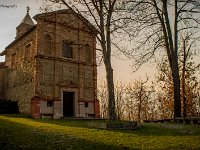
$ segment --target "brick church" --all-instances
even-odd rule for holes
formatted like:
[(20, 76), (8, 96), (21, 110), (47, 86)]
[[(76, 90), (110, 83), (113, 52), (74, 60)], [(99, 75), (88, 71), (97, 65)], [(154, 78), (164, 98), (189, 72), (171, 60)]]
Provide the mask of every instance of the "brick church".
[(65, 117), (94, 117), (99, 118), (99, 103), (97, 99), (97, 76), (96, 53), (96, 40), (95, 36), (97, 33), (96, 29), (82, 16), (69, 9), (37, 14), (34, 18), (37, 23), (35, 25), (29, 14), (29, 10), (28, 8), (27, 13), (21, 23), (16, 28), (16, 38), (2, 51), (0, 55), (5, 57), (5, 62), (0, 62), (0, 98), (13, 101), (18, 101), (19, 111), (24, 114), (30, 114), (35, 118), (56, 118), (54, 119)]

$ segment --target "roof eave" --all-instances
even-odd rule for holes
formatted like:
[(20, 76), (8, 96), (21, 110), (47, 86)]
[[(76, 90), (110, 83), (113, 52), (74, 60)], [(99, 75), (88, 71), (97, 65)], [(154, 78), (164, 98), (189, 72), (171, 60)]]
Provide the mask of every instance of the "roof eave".
[(21, 39), (26, 35), (32, 31), (38, 26), (36, 25), (35, 25), (26, 32), (18, 38), (16, 39), (8, 45), (5, 49), (5, 50), (9, 49), (12, 45)]
[(0, 56), (2, 56), (6, 55), (7, 50), (3, 50), (0, 54)]

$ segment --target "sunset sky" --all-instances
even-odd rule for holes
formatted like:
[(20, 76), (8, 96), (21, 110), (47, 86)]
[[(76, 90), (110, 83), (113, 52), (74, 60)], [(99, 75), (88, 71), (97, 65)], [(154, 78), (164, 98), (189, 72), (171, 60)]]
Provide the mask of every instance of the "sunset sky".
[[(0, 26), (1, 27), (0, 34), (0, 52), (2, 52), (8, 44), (10, 44), (15, 38), (16, 32), (16, 28), (20, 23), (26, 14), (27, 8), (25, 7), (29, 6), (30, 8), (30, 16), (32, 17), (39, 13), (41, 13), (40, 8), (42, 5), (42, 1), (40, 0), (1, 0), (0, 4), (7, 5), (13, 5), (13, 4), (17, 5), (17, 7), (11, 8), (6, 8), (0, 7), (0, 19), (1, 17)], [(115, 81), (122, 81), (129, 82), (134, 80), (135, 79), (143, 78), (147, 75), (153, 78), (155, 74), (156, 70), (154, 65), (149, 63), (140, 68), (136, 73), (133, 73), (131, 67), (130, 68), (131, 62), (132, 61), (125, 60), (121, 60), (114, 58), (113, 57), (112, 66), (113, 64), (114, 73), (114, 77)], [(103, 64), (98, 68), (98, 77), (101, 81), (105, 79), (105, 73), (104, 69)], [(4, 61), (4, 57), (0, 57), (0, 62)], [(198, 59), (200, 55), (200, 51), (198, 51), (198, 55)]]

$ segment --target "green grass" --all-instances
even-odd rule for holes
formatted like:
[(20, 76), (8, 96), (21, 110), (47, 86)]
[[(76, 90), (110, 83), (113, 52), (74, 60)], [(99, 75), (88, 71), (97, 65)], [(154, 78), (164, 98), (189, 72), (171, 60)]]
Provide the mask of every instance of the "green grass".
[(119, 130), (112, 130), (92, 129), (87, 127), (87, 120), (53, 120), (49, 119), (37, 120), (32, 119), (25, 116), (17, 115), (0, 115), (0, 150), (21, 150), (25, 149), (44, 150), (57, 150), (61, 149), (66, 150), (76, 149), (97, 150), (102, 150), (109, 149), (107, 150), (139, 149), (200, 149), (200, 126), (179, 124), (172, 123), (164, 124), (145, 124), (136, 130), (131, 131)]

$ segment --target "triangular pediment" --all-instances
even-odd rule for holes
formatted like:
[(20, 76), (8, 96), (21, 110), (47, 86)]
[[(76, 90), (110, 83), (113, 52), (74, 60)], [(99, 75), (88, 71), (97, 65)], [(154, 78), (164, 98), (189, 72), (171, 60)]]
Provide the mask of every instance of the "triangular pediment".
[(61, 10), (50, 12), (39, 14), (34, 17), (34, 18), (38, 23), (38, 20), (42, 20), (49, 23), (55, 23), (60, 24), (73, 28), (78, 29), (78, 28), (85, 31), (90, 32), (94, 33), (92, 34), (97, 34), (98, 31), (96, 29), (89, 21), (80, 14), (78, 14), (72, 10), (66, 9), (62, 10)]

